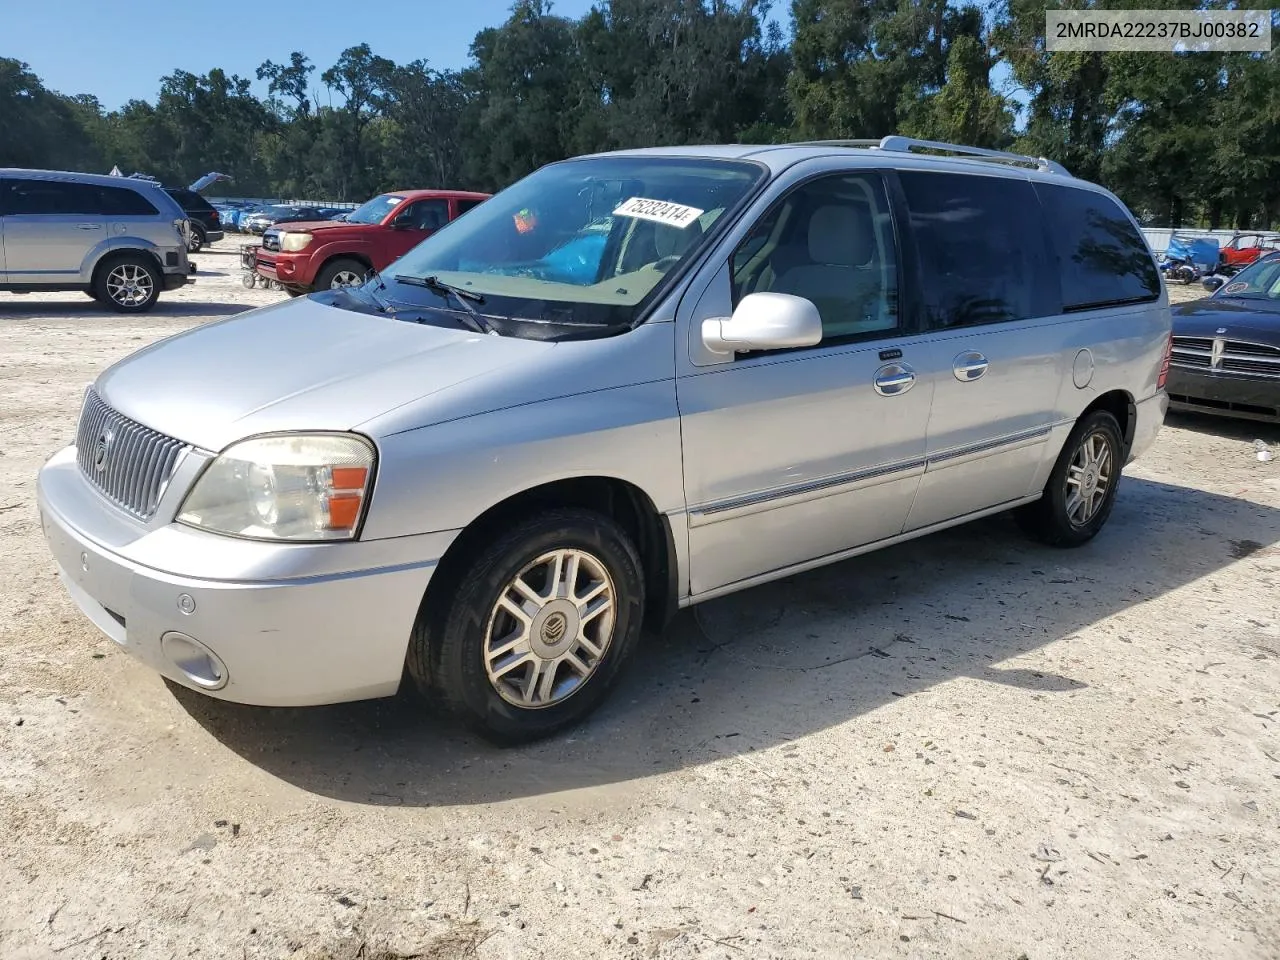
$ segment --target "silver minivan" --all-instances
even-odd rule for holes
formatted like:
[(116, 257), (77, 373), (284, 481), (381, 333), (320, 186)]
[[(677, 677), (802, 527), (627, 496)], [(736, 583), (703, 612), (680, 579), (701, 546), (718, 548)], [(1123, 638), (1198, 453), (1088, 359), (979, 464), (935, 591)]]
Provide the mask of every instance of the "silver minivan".
[(191, 229), (186, 215), (176, 201), (153, 182), (113, 176), (6, 168), (0, 170), (0, 292), (83, 291), (107, 307), (126, 314), (150, 311), (162, 291), (176, 289), (190, 281), (187, 247)]
[(892, 137), (881, 141), (636, 150), (571, 159), (539, 169), (423, 242), (362, 286), (318, 293), (206, 325), (146, 348), (108, 368), (86, 392), (76, 440), (41, 469), (38, 498), (46, 535), (67, 589), (88, 617), (127, 651), (173, 681), (224, 699), (263, 705), (318, 704), (395, 694), (406, 672), (424, 693), (499, 741), (532, 740), (579, 719), (601, 701), (643, 636), (681, 607), (1008, 509), (1039, 539), (1070, 548), (1090, 541), (1111, 514), (1123, 466), (1151, 445), (1165, 418), (1171, 315), (1154, 259), (1133, 218), (1113, 195), (1042, 159)]

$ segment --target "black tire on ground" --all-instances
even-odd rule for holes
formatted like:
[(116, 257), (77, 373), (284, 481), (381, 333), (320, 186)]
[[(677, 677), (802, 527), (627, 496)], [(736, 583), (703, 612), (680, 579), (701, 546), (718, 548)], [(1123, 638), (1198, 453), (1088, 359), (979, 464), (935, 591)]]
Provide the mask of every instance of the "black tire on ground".
[(193, 225), (191, 237), (188, 246), (189, 253), (198, 253), (207, 242), (206, 235), (202, 228)]
[[(317, 275), (314, 284), (314, 290), (325, 290), (334, 288), (336, 279), (346, 274), (353, 274), (361, 278), (367, 277), (370, 269), (363, 263), (357, 260), (349, 258), (338, 258), (324, 265)], [(345, 284), (336, 284), (340, 286)]]
[(97, 268), (93, 283), (93, 296), (110, 309), (122, 313), (143, 313), (152, 309), (158, 300), (162, 284), (161, 273), (155, 261), (144, 253), (127, 253), (110, 257)]
[(242, 282), (245, 287), (249, 289), (253, 289), (257, 285), (258, 279), (255, 273), (246, 271), (242, 273)]
[[(637, 646), (641, 631), (645, 594), (642, 561), (626, 532), (614, 520), (595, 512), (576, 509), (554, 509), (530, 518), (466, 558), (459, 577), (449, 579), (450, 589), (435, 610), (423, 609), (412, 633), (407, 660), (407, 669), (421, 692), (491, 740), (507, 745), (544, 738), (584, 718), (603, 700)], [(582, 552), (603, 566), (613, 589), (613, 624), (592, 671), (564, 698), (543, 706), (527, 707), (514, 704), (499, 693), (485, 666), (485, 646), (491, 620), (497, 625), (498, 601), (510, 588), (515, 578), (548, 554), (562, 549)], [(578, 626), (566, 628), (562, 621), (553, 632), (537, 634), (543, 642), (558, 643)], [(553, 671), (552, 680), (575, 679), (563, 662)], [(531, 667), (517, 668), (520, 677), (536, 676)], [(534, 614), (529, 636), (547, 611)], [(602, 636), (596, 633), (591, 640), (599, 645)], [(516, 695), (514, 682), (507, 693)]]
[[(1113, 414), (1099, 409), (1080, 419), (1069, 436), (1048, 479), (1041, 499), (1018, 510), (1015, 514), (1020, 526), (1030, 535), (1051, 546), (1076, 547), (1089, 542), (1104, 526), (1113, 508), (1120, 482), (1124, 448), (1120, 426)], [(1090, 477), (1105, 477), (1107, 485), (1091, 513), (1078, 513), (1078, 497), (1082, 484), (1086, 490), (1092, 489)], [(1087, 463), (1084, 450), (1087, 443), (1096, 459), (1092, 467)]]
[(289, 297), (294, 298), (305, 295), (308, 291), (300, 288), (284, 287), (285, 290)]

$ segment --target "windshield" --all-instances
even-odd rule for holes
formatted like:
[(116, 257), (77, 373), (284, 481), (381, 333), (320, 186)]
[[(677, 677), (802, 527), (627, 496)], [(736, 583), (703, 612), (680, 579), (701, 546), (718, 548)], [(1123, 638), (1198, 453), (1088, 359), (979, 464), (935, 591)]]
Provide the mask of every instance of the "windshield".
[(570, 325), (630, 323), (667, 275), (702, 246), (727, 210), (744, 199), (765, 174), (758, 164), (733, 161), (663, 157), (628, 156), (587, 158), (552, 164), (529, 175), (423, 241), (383, 273), (388, 279), (432, 277), (485, 299), (484, 314)]
[(349, 213), (346, 218), (347, 222), (370, 224), (380, 224), (390, 212), (404, 199), (402, 195), (385, 194), (373, 198)]
[(1280, 300), (1280, 256), (1256, 262), (1238, 273), (1221, 288), (1217, 295), (1226, 298), (1261, 299)]

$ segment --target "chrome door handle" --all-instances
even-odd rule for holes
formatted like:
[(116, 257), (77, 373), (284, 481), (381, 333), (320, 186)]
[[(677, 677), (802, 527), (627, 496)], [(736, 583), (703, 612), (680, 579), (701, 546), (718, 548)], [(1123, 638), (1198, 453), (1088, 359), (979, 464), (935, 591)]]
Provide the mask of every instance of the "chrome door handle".
[(957, 380), (964, 382), (974, 381), (981, 378), (987, 370), (989, 364), (987, 358), (979, 352), (973, 351), (966, 351), (956, 356), (953, 361), (953, 373)]
[(96, 230), (101, 228), (101, 224), (85, 223), (77, 224), (77, 228), (81, 230)]
[(876, 372), (874, 382), (874, 388), (881, 396), (890, 396), (899, 395), (908, 391), (913, 385), (916, 379), (915, 372), (911, 366), (901, 361), (882, 365)]

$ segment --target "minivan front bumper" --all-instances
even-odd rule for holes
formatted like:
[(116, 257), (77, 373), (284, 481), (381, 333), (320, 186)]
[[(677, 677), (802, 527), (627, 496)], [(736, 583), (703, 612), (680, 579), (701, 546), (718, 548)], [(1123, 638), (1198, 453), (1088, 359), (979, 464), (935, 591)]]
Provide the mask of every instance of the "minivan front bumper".
[[(171, 523), (152, 529), (134, 525), (135, 537), (125, 544), (120, 533), (132, 524), (89, 485), (80, 473), (72, 446), (52, 457), (38, 475), (38, 502), (42, 526), (61, 579), (74, 601), (96, 626), (131, 655), (171, 680), (221, 699), (265, 706), (300, 706), (390, 696), (399, 688), (410, 633), (432, 570), (454, 536), (453, 532), (366, 542), (285, 545), (220, 537)], [(202, 564), (209, 568), (210, 576), (192, 575)], [(158, 556), (172, 557), (172, 564), (155, 564)]]

